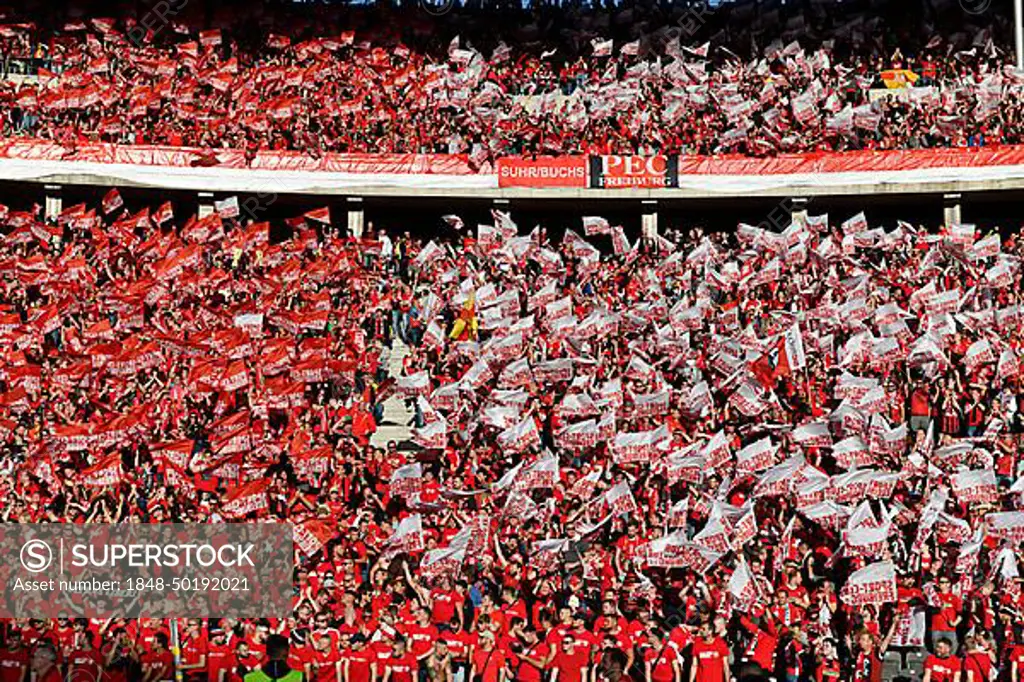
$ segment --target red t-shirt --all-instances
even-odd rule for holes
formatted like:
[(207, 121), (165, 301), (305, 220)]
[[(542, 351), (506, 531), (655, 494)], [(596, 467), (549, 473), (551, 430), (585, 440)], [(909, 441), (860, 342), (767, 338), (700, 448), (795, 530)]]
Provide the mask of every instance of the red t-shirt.
[(208, 682), (219, 682), (219, 674), (222, 669), (229, 672), (237, 666), (237, 662), (233, 648), (228, 645), (218, 646), (215, 643), (208, 646), (207, 657), (207, 664)]
[(369, 682), (371, 675), (371, 665), (375, 657), (372, 651), (365, 649), (359, 650), (346, 651), (343, 656), (348, 662), (349, 682)]
[(199, 662), (199, 658), (208, 653), (208, 641), (205, 634), (201, 633), (193, 638), (188, 638), (181, 644), (181, 663), (188, 665), (193, 665)]
[(876, 648), (868, 654), (861, 651), (857, 655), (853, 678), (854, 682), (882, 682), (882, 663)]
[(7, 649), (0, 650), (0, 682), (21, 682), (24, 678), (24, 672), (28, 665), (29, 661), (28, 651), (24, 646), (15, 651)]
[(988, 655), (984, 653), (971, 653), (964, 656), (963, 667), (963, 679), (966, 682), (968, 672), (973, 673), (973, 678), (974, 682), (987, 682), (990, 678), (990, 671), (992, 667), (992, 662)]
[(926, 660), (924, 666), (925, 671), (931, 670), (931, 678), (932, 682), (952, 682), (956, 673), (960, 671), (961, 665), (960, 661), (957, 657), (953, 656), (945, 658), (941, 658), (935, 655), (930, 655)]
[(693, 662), (696, 667), (696, 682), (722, 682), (729, 653), (728, 648), (724, 640), (716, 636), (710, 643), (702, 639), (695, 640), (692, 647)]
[[(505, 664), (505, 655), (500, 649), (494, 649), (490, 651), (479, 648), (473, 652), (473, 664), (476, 669), (476, 674), (481, 676), (483, 682), (497, 682), (501, 670)], [(581, 682), (577, 678), (574, 682)]]
[(962, 602), (960, 598), (951, 592), (946, 594), (938, 593), (937, 598), (944, 605), (932, 616), (931, 629), (934, 631), (941, 631), (945, 632), (952, 631), (956, 629), (952, 622), (957, 618), (962, 608)]
[(666, 644), (664, 647), (652, 647), (647, 649), (644, 653), (644, 662), (651, 664), (651, 679), (660, 682), (670, 682), (674, 677), (673, 661), (675, 660), (676, 656), (674, 649)]
[(144, 671), (153, 670), (159, 671), (154, 680), (171, 680), (173, 676), (173, 671), (174, 665), (172, 653), (166, 649), (160, 652), (155, 652), (151, 651), (143, 653), (141, 657), (141, 663)]
[(410, 652), (406, 652), (402, 657), (398, 658), (393, 656), (388, 659), (386, 666), (391, 672), (390, 678), (391, 682), (411, 682), (418, 671), (418, 662), (415, 656)]
[(559, 670), (559, 679), (563, 682), (581, 682), (582, 678), (582, 669), (588, 665), (589, 657), (586, 651), (580, 647), (576, 646), (572, 654), (568, 654), (564, 651), (560, 650), (553, 660), (553, 666)]
[(424, 627), (417, 624), (411, 624), (403, 628), (405, 635), (409, 638), (411, 653), (418, 658), (429, 652), (438, 636), (439, 632), (436, 626), (430, 625)]
[[(543, 677), (543, 670), (536, 666), (521, 659), (516, 671), (515, 678), (518, 682), (540, 682)], [(523, 655), (532, 659), (542, 661), (546, 659), (550, 652), (550, 648), (545, 642), (540, 642), (523, 650)]]
[(340, 659), (339, 653), (332, 648), (328, 648), (325, 652), (314, 649), (310, 651), (306, 660), (310, 667), (312, 674), (312, 678), (311, 682), (336, 682), (338, 678), (336, 670), (336, 665)]
[(37, 679), (37, 682), (61, 682), (62, 678), (61, 672), (58, 666), (54, 665), (49, 668), (44, 674)]
[(432, 621), (436, 624), (448, 624), (455, 615), (458, 608), (461, 608), (463, 601), (460, 595), (455, 590), (445, 591), (434, 589), (430, 595), (432, 601), (431, 608), (431, 613)]
[(100, 671), (104, 665), (104, 661), (99, 651), (78, 649), (70, 654), (68, 661), (70, 666), (68, 678), (72, 680), (76, 679), (85, 680), (98, 680)]

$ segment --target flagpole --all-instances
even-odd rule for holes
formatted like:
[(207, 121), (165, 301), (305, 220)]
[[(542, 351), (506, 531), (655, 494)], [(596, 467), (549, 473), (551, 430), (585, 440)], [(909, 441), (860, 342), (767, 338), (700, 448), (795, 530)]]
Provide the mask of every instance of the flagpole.
[(181, 656), (180, 639), (178, 623), (176, 618), (170, 619), (171, 649), (174, 661), (174, 671), (175, 682), (183, 682), (183, 673), (181, 669)]

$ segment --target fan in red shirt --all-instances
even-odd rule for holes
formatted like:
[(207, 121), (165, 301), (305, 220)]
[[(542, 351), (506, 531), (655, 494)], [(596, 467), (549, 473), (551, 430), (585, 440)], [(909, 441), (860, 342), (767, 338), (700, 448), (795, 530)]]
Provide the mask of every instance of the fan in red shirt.
[(896, 622), (895, 618), (886, 636), (881, 643), (877, 643), (874, 635), (866, 630), (861, 630), (856, 639), (858, 650), (854, 667), (853, 682), (882, 682), (882, 657), (887, 650), (896, 630)]
[(207, 637), (200, 619), (188, 619), (182, 635), (180, 659), (181, 667), (186, 679), (199, 678), (205, 670), (209, 645)]
[(340, 653), (332, 646), (332, 639), (324, 635), (313, 637), (313, 647), (304, 665), (308, 682), (342, 682), (342, 669)]
[(779, 639), (779, 632), (773, 615), (770, 610), (760, 609), (760, 618), (756, 622), (744, 614), (740, 617), (741, 624), (747, 631), (751, 638), (747, 648), (747, 656), (750, 662), (769, 674), (774, 668), (774, 657)]
[(643, 653), (645, 676), (646, 682), (679, 682), (681, 678), (681, 670), (678, 656), (675, 649), (665, 640), (665, 633), (657, 628), (653, 628), (648, 635), (648, 644)]
[(342, 652), (342, 660), (345, 682), (370, 682), (372, 671), (372, 664), (375, 659), (374, 652), (366, 647), (366, 638), (361, 634), (354, 634), (350, 640), (350, 648)]
[(566, 633), (562, 638), (559, 644), (559, 649), (554, 658), (552, 665), (555, 671), (551, 682), (582, 682), (589, 668), (589, 656), (585, 647), (579, 646), (572, 633)]
[(29, 656), (28, 649), (22, 645), (22, 636), (20, 630), (13, 629), (8, 632), (6, 644), (0, 651), (0, 682), (23, 682), (29, 663)]
[(226, 632), (220, 627), (210, 630), (210, 641), (207, 653), (207, 676), (208, 682), (226, 682), (231, 672), (238, 664), (234, 650), (227, 642)]
[(983, 636), (968, 636), (965, 640), (965, 654), (963, 660), (963, 673), (962, 678), (963, 682), (989, 682), (993, 664), (990, 643), (985, 640)]
[(470, 679), (475, 680), (477, 675), (482, 682), (500, 682), (504, 680), (504, 673), (506, 658), (504, 652), (497, 647), (495, 634), (488, 630), (483, 630), (479, 636), (479, 647), (475, 649), (472, 655), (471, 675)]
[(952, 644), (950, 640), (943, 638), (936, 643), (936, 653), (927, 657), (925, 662), (922, 682), (959, 682), (960, 678), (961, 662), (959, 658), (951, 656)]
[(103, 657), (96, 648), (91, 634), (86, 632), (78, 632), (76, 639), (76, 647), (69, 655), (67, 660), (68, 666), (68, 681), (78, 680), (91, 682), (100, 679), (100, 672), (104, 665)]
[(416, 658), (407, 648), (406, 640), (398, 637), (393, 643), (391, 657), (386, 661), (383, 682), (412, 682), (418, 671), (418, 662)]
[(518, 656), (518, 664), (516, 668), (515, 679), (519, 682), (541, 682), (544, 677), (546, 661), (550, 652), (548, 645), (538, 639), (537, 632), (532, 629), (523, 629), (521, 634), (523, 645), (521, 652)]
[(955, 643), (956, 639), (956, 628), (961, 623), (962, 602), (960, 598), (951, 591), (951, 581), (949, 577), (943, 576), (938, 579), (938, 589), (937, 598), (941, 605), (932, 615), (931, 624), (932, 640), (933, 644), (944, 637)]
[(143, 682), (168, 682), (173, 679), (174, 671), (174, 659), (168, 648), (168, 637), (162, 632), (157, 632), (153, 638), (153, 649), (143, 654), (141, 658), (143, 673)]
[(729, 682), (730, 676), (728, 662), (729, 650), (723, 638), (716, 636), (710, 624), (703, 624), (699, 631), (699, 638), (694, 641), (691, 652), (692, 660), (689, 682)]
[(447, 577), (442, 577), (437, 584), (429, 593), (429, 601), (431, 609), (431, 619), (435, 625), (447, 625), (454, 617), (458, 617), (458, 622), (462, 623), (462, 614), (463, 598), (457, 591), (453, 590), (451, 580)]

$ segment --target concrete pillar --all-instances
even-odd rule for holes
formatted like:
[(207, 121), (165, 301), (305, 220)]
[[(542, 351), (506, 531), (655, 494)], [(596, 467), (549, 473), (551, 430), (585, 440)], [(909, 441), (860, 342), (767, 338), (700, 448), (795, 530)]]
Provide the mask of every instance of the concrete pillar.
[(805, 197), (795, 197), (790, 199), (790, 210), (792, 222), (802, 227), (806, 225), (806, 221), (808, 213), (807, 209), (808, 199)]
[(62, 185), (44, 185), (45, 194), (44, 219), (56, 221), (62, 210), (62, 198), (61, 193), (62, 189)]
[(961, 223), (961, 193), (948, 193), (943, 195), (943, 222), (945, 226), (958, 225)]
[(215, 210), (213, 193), (208, 192), (198, 192), (198, 208), (197, 215), (200, 220), (212, 214)]
[(655, 245), (657, 241), (659, 229), (658, 220), (658, 209), (657, 200), (644, 200), (641, 202), (642, 206), (641, 235), (643, 240), (651, 245)]
[(349, 236), (358, 239), (362, 238), (364, 231), (364, 220), (363, 197), (348, 197), (346, 201), (347, 207), (347, 223)]

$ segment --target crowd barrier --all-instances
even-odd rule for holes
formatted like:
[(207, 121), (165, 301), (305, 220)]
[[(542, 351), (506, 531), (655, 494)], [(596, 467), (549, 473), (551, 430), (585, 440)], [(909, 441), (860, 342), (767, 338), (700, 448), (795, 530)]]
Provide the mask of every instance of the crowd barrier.
[(10, 180), (139, 186), (156, 188), (243, 192), (271, 189), (280, 192), (331, 194), (360, 189), (518, 190), (574, 190), (599, 193), (603, 191), (655, 193), (676, 189), (708, 195), (841, 188), (861, 192), (872, 186), (910, 187), (929, 183), (976, 184), (1024, 185), (1024, 146), (800, 154), (763, 158), (728, 155), (710, 157), (605, 155), (595, 156), (503, 157), (478, 168), (467, 155), (419, 154), (362, 154), (330, 153), (315, 157), (300, 152), (264, 151), (249, 156), (242, 150), (97, 143), (66, 145), (48, 140), (0, 139), (0, 178)]

